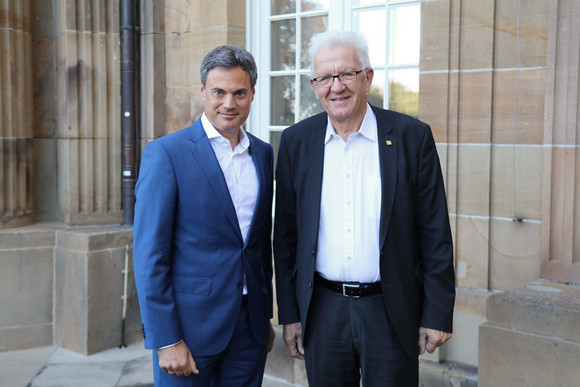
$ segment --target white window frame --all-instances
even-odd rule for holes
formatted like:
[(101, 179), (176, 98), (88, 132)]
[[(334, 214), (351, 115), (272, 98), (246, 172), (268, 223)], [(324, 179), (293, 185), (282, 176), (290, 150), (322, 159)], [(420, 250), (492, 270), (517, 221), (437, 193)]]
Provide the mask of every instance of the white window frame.
[[(258, 71), (258, 78), (256, 86), (256, 93), (246, 127), (251, 132), (266, 142), (270, 142), (270, 131), (282, 131), (286, 126), (270, 125), (270, 75), (284, 75), (285, 71), (270, 71), (270, 22), (279, 18), (270, 16), (270, 1), (264, 1), (246, 0), (246, 46), (256, 60)], [(352, 23), (352, 11), (383, 6), (386, 10), (385, 15), (386, 41), (389, 42), (389, 8), (405, 5), (420, 4), (421, 0), (379, 0), (374, 3), (376, 4), (352, 7), (352, 0), (330, 0), (330, 8), (328, 12), (328, 27), (330, 31), (339, 29), (350, 30)], [(383, 107), (388, 109), (389, 89), (389, 70), (395, 70), (409, 68), (419, 68), (419, 63), (410, 63), (396, 66), (392, 66), (388, 57), (390, 50), (386, 49), (386, 57), (384, 61), (384, 66), (376, 69), (385, 70), (384, 84)], [(295, 106), (299, 106), (301, 84), (297, 81), (295, 95)], [(301, 50), (301, 41), (296, 39), (296, 55), (298, 64)], [(301, 16), (310, 16), (327, 13), (326, 11), (314, 11), (306, 13), (300, 13)], [(302, 71), (293, 70), (288, 74), (308, 74), (310, 69)], [(300, 32), (300, 17), (297, 21), (296, 30)], [(299, 111), (294, 112), (299, 117)]]

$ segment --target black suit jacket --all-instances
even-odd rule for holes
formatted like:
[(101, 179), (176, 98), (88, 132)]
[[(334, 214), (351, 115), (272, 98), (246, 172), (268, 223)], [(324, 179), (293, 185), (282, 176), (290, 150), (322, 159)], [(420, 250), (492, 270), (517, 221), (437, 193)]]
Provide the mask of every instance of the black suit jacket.
[[(382, 195), (380, 222), (380, 271), (386, 309), (406, 353), (411, 357), (418, 357), (418, 331), (420, 326), (448, 332), (452, 332), (452, 319), (455, 294), (455, 282), (453, 262), (453, 250), (444, 185), (439, 160), (431, 130), (427, 124), (400, 113), (372, 107), (377, 119)], [(274, 237), (274, 248), (279, 322), (283, 324), (302, 322), (305, 345), (308, 341), (307, 316), (313, 289), (315, 264), (317, 248), (324, 152), (324, 141), (327, 123), (327, 113), (321, 113), (288, 128), (282, 133), (276, 169), (276, 203)]]

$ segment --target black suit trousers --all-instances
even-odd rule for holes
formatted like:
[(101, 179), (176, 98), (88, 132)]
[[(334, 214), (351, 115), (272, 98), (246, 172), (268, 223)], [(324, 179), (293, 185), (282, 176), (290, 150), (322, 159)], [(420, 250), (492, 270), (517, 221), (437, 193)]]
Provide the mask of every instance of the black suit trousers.
[(362, 387), (388, 386), (401, 387), (418, 385), (418, 358), (409, 358), (403, 349), (389, 320), (381, 294), (358, 298), (349, 298), (323, 287), (316, 283), (308, 317), (305, 350), (305, 360), (309, 387), (359, 387), (362, 378)]

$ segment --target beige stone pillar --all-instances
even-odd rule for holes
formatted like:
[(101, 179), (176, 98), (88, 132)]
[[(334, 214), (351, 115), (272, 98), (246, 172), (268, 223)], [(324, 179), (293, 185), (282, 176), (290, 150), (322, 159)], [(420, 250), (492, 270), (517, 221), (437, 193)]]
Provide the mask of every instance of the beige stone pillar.
[(31, 223), (33, 216), (33, 205), (31, 184), (33, 171), (32, 134), (31, 126), (32, 118), (31, 47), (30, 20), (30, 4), (28, 0), (21, 1), (0, 1), (0, 188), (0, 228), (6, 228), (20, 226)]
[(93, 1), (77, 0), (54, 3), (56, 31), (56, 95), (60, 104), (56, 113), (57, 165), (59, 180), (56, 190), (64, 223), (77, 225), (88, 224), (119, 223), (122, 219), (121, 199), (120, 88), (120, 57), (118, 1)]
[[(422, 16), (419, 118), (430, 124), (436, 139), (445, 179), (455, 249), (457, 294), (454, 318), (454, 339), (440, 349), (440, 359), (474, 366), (478, 363), (477, 341), (479, 324), (485, 320), (488, 290), (503, 290), (539, 278), (539, 265), (542, 191), (541, 186), (544, 83), (546, 56), (547, 2), (543, 0), (529, 0), (520, 3), (486, 0), (438, 0), (421, 3)], [(514, 213), (523, 221), (514, 221)]]
[(551, 279), (576, 283), (580, 283), (580, 150), (580, 69), (580, 4), (573, 0), (549, 1), (548, 59), (547, 63), (543, 167), (542, 244), (542, 277)]
[[(75, 230), (60, 230), (56, 232), (55, 263), (54, 340), (57, 345), (85, 354), (90, 354), (127, 343), (134, 342), (142, 338), (137, 297), (133, 279), (132, 246), (132, 229), (113, 226), (99, 226), (95, 227), (85, 227)], [(125, 338), (121, 337), (125, 323)], [(124, 298), (127, 302), (123, 314)], [(125, 313), (127, 321), (122, 321)]]

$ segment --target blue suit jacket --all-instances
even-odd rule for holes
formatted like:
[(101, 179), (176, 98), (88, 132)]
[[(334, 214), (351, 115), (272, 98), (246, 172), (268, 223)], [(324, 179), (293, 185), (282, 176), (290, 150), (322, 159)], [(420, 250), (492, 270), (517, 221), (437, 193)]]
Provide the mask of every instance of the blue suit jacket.
[(273, 154), (271, 146), (248, 133), (251, 154), (256, 168), (259, 184), (259, 191), (251, 225), (244, 244), (234, 208), (221, 168), (199, 119), (192, 126), (160, 138), (148, 144), (144, 150), (137, 184), (134, 229), (134, 269), (144, 331), (146, 348), (154, 349), (184, 340), (193, 356), (217, 354), (225, 348), (233, 334), (241, 304), (244, 273), (246, 278), (252, 332), (258, 344), (265, 344), (269, 336), (269, 320), (272, 316), (272, 264), (271, 249)]
[[(455, 290), (452, 243), (444, 185), (434, 139), (427, 124), (400, 113), (372, 107), (377, 119), (379, 156), (381, 176), (380, 251), (380, 269), (385, 307), (406, 353), (411, 357), (418, 356), (418, 331), (421, 326), (451, 333)], [(317, 247), (327, 113), (321, 113), (288, 128), (282, 133), (276, 171), (276, 217), (274, 231), (274, 248), (279, 321), (282, 325), (302, 321), (304, 340), (308, 341), (307, 315), (312, 295)]]

